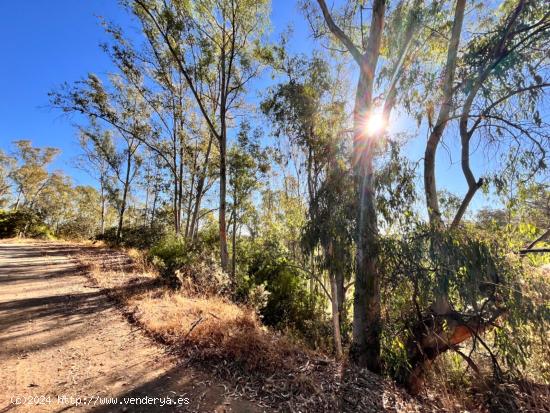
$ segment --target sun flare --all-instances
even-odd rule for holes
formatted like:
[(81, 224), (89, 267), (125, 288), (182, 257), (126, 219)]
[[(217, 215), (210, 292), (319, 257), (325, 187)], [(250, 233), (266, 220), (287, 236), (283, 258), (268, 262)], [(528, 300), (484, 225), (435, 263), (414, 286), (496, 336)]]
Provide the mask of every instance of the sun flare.
[(382, 132), (386, 129), (387, 123), (383, 116), (381, 112), (373, 112), (369, 114), (365, 121), (365, 133), (369, 136), (373, 136), (378, 134)]

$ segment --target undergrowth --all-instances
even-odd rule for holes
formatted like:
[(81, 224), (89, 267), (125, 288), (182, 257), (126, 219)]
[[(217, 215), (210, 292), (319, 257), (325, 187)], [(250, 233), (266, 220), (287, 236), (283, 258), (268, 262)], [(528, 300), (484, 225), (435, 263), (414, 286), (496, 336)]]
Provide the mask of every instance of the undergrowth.
[[(140, 325), (152, 336), (184, 352), (193, 359), (211, 362), (224, 360), (232, 363), (249, 373), (271, 374), (285, 370), (291, 371), (300, 360), (300, 354), (305, 356), (314, 354), (298, 344), (264, 326), (254, 308), (241, 304), (235, 304), (226, 297), (220, 295), (208, 285), (201, 290), (197, 284), (193, 284), (190, 278), (182, 278), (188, 282), (180, 290), (174, 290), (167, 285), (158, 282), (159, 276), (149, 260), (136, 250), (130, 250), (124, 254), (113, 252), (106, 254), (94, 254), (80, 257), (87, 265), (93, 278), (99, 287), (107, 289), (129, 310), (132, 319)], [(132, 256), (132, 268), (129, 268), (127, 254)]]

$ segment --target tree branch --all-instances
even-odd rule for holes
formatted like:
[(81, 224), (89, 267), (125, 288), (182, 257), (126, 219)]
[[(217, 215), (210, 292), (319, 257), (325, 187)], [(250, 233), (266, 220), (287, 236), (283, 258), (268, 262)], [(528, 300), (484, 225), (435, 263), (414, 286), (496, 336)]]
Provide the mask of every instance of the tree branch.
[(362, 54), (348, 36), (338, 27), (334, 21), (326, 4), (325, 0), (317, 0), (319, 5), (321, 9), (326, 23), (333, 35), (337, 37), (344, 45), (351, 54), (356, 62), (361, 66), (363, 61), (363, 56)]

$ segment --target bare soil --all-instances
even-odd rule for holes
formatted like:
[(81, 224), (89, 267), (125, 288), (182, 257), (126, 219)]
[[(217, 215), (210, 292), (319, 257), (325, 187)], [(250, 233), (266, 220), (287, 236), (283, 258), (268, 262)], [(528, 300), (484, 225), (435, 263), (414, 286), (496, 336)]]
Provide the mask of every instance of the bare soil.
[[(228, 383), (180, 362), (167, 352), (167, 348), (147, 337), (140, 329), (128, 322), (116, 305), (104, 292), (90, 282), (76, 257), (81, 247), (70, 244), (7, 240), (0, 242), (0, 412), (59, 412), (63, 411), (126, 412), (261, 412), (269, 410), (250, 401), (228, 396)], [(162, 397), (188, 398), (189, 404), (161, 406), (159, 400), (155, 404), (141, 405), (125, 403), (124, 398)], [(99, 398), (117, 398), (116, 404), (106, 404)], [(27, 403), (20, 405), (14, 403), (16, 396)], [(30, 396), (42, 397), (29, 401)], [(74, 405), (79, 397), (81, 405)]]

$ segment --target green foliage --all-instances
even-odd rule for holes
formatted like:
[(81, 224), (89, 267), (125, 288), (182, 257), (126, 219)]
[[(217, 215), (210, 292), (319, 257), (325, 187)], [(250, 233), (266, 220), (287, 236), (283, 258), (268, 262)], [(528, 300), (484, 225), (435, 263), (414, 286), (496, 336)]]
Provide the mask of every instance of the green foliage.
[(112, 227), (107, 229), (104, 234), (97, 234), (95, 237), (96, 240), (101, 240), (112, 246), (118, 245), (119, 246), (131, 248), (145, 249), (150, 248), (162, 240), (165, 235), (166, 231), (163, 226), (155, 225), (151, 226), (147, 225), (126, 226), (122, 233), (122, 237), (119, 241), (117, 237), (117, 227)]
[(279, 254), (279, 246), (275, 243), (261, 245), (252, 257), (248, 271), (250, 289), (261, 284), (269, 294), (265, 306), (261, 309), (260, 313), (265, 324), (281, 329), (285, 329), (311, 345), (325, 347), (329, 345), (331, 336), (330, 325), (323, 310), (323, 300), (321, 295), (308, 290), (308, 284), (309, 278), (306, 272), (298, 267), (292, 260)]
[(466, 229), (450, 232), (434, 232), (427, 227), (419, 226), (414, 232), (404, 234), (401, 238), (389, 237), (382, 240), (381, 249), (381, 263), (385, 279), (382, 295), (385, 316), (383, 345), (388, 372), (397, 371), (407, 360), (402, 344), (407, 342), (410, 329), (424, 316), (425, 312), (443, 290), (448, 292), (453, 314), (465, 321), (479, 316), (481, 320), (498, 320), (489, 333), (483, 335), (483, 343), (475, 337), (471, 343), (474, 356), (491, 351), (493, 360), (493, 367), (499, 372), (506, 370), (511, 373), (524, 371), (532, 348), (546, 344), (545, 333), (550, 325), (550, 292), (546, 283), (527, 262), (509, 254), (507, 243), (496, 234), (489, 234), (473, 229)]
[(183, 238), (172, 235), (168, 235), (155, 244), (150, 250), (149, 255), (155, 265), (160, 269), (161, 273), (167, 276), (172, 276), (178, 268), (191, 262), (194, 257), (192, 251), (188, 248), (187, 244)]
[(228, 292), (230, 288), (229, 277), (219, 267), (212, 251), (205, 248), (205, 244), (200, 242), (191, 243), (173, 234), (167, 234), (149, 250), (148, 257), (157, 268), (163, 278), (175, 288), (185, 287), (186, 292), (190, 293), (194, 292), (200, 294), (217, 294), (222, 295)]
[(413, 163), (400, 153), (402, 148), (399, 144), (388, 140), (389, 141), (383, 142), (384, 146), (383, 152), (385, 155), (383, 159), (383, 163), (376, 174), (377, 207), (380, 215), (381, 224), (389, 231), (396, 228), (400, 231), (414, 223), (415, 217), (413, 211), (413, 206), (417, 198), (415, 178), (416, 178), (415, 167)]
[(19, 236), (35, 238), (49, 239), (53, 239), (53, 234), (50, 228), (47, 226), (36, 212), (31, 210), (7, 211), (0, 210), (0, 238), (9, 238)]

